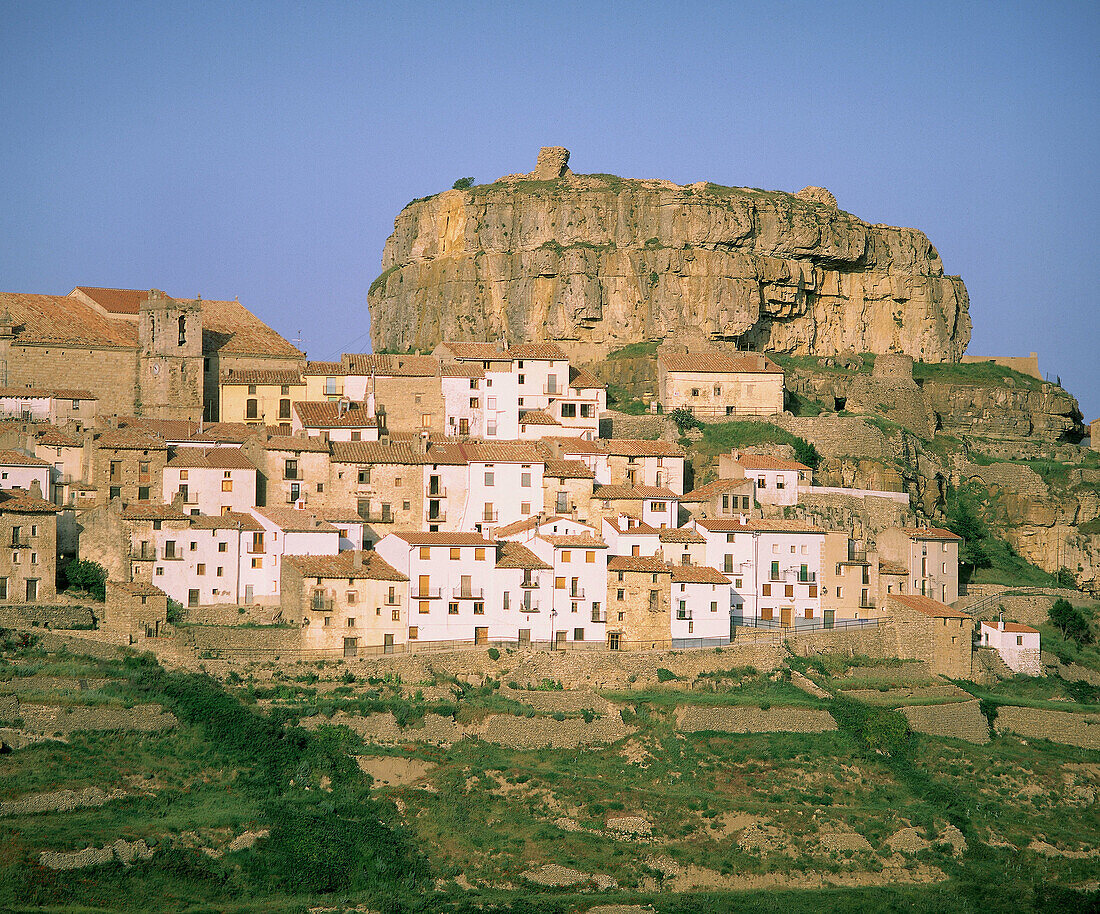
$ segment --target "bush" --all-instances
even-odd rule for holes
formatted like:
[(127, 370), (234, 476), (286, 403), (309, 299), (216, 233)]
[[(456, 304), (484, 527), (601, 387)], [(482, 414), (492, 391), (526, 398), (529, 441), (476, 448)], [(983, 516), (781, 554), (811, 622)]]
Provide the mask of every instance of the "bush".
[(105, 586), (107, 578), (107, 571), (102, 565), (90, 560), (74, 559), (65, 566), (64, 572), (67, 583), (67, 589), (80, 590), (88, 592), (101, 602), (105, 600)]
[(490, 659), (494, 661), (498, 660), (500, 656), (500, 653), (498, 649), (494, 647), (490, 647), (487, 652)]
[(173, 624), (178, 624), (182, 618), (183, 606), (179, 601), (169, 598), (167, 602), (167, 607), (166, 618), (168, 623)]
[(1065, 567), (1061, 567), (1055, 575), (1055, 580), (1058, 586), (1065, 588), (1076, 589), (1077, 583), (1074, 575), (1072, 571)]
[(474, 178), (472, 176), (468, 177), (463, 177), (458, 179), (453, 183), (452, 188), (457, 190), (466, 189), (472, 186), (474, 182)]
[(688, 408), (680, 407), (675, 409), (669, 414), (669, 418), (674, 422), (682, 433), (690, 429), (703, 428), (703, 424)]

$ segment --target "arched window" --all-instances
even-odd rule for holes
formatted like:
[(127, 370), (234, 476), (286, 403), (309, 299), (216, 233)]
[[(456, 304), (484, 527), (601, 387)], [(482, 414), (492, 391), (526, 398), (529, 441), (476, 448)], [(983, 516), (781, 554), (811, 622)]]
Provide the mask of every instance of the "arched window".
[(186, 317), (182, 315), (178, 318), (179, 336), (178, 345), (183, 346), (186, 342)]

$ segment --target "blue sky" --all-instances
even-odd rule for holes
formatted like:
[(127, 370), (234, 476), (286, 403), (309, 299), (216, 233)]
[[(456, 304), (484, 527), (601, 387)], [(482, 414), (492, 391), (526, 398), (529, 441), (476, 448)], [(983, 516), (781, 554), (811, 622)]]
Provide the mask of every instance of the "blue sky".
[(540, 145), (568, 145), (573, 170), (796, 190), (810, 183), (830, 188), (843, 208), (871, 222), (915, 226), (930, 235), (949, 273), (961, 273), (969, 289), (974, 327), (971, 354), (1040, 354), (1040, 366), (1077, 395), (1088, 420), (1100, 414), (1100, 370), (1095, 293), (1100, 5), (1093, 3), (401, 3), (57, 3), (0, 1), (0, 283), (5, 291), (65, 293), (77, 284), (166, 289), (170, 294), (239, 299), (317, 359), (369, 347), (366, 295), (396, 214), (409, 199), (442, 190), (465, 174), (482, 181), (531, 168)]

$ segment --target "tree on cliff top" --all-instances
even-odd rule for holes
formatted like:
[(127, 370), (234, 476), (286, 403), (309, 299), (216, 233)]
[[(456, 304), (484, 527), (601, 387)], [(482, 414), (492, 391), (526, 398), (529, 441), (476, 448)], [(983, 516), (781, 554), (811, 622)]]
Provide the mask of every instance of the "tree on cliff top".
[(452, 189), (466, 189), (472, 186), (474, 182), (474, 178), (471, 176), (469, 177), (463, 177), (456, 180), (452, 185)]

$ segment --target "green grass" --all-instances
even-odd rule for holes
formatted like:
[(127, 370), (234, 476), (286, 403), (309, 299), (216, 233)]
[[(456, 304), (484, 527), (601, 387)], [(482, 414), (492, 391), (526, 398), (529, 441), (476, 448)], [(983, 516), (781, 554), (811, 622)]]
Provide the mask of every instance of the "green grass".
[(803, 370), (820, 373), (849, 375), (856, 374), (870, 374), (873, 368), (875, 357), (875, 353), (860, 353), (859, 358), (861, 362), (859, 369), (851, 369), (835, 364), (825, 364), (825, 357), (809, 355), (796, 355), (771, 352), (767, 356), (785, 369), (796, 370)]
[(642, 415), (649, 412), (649, 407), (647, 403), (639, 398), (631, 395), (627, 388), (614, 384), (609, 384), (607, 390), (607, 398), (608, 408), (632, 415)]
[(735, 448), (750, 446), (782, 444), (792, 446), (800, 460), (813, 468), (819, 459), (812, 445), (805, 440), (769, 422), (756, 420), (743, 420), (726, 422), (703, 423), (702, 430), (703, 437), (693, 445), (696, 451), (707, 456), (716, 456)]
[(663, 341), (663, 339), (632, 343), (612, 352), (607, 355), (607, 359), (612, 360), (632, 358), (638, 358), (655, 357), (658, 349)]
[(1015, 386), (1033, 390), (1040, 390), (1046, 382), (1023, 373), (988, 362), (964, 363), (932, 363), (914, 362), (914, 378), (946, 383), (969, 384), (980, 386), (1001, 386), (1010, 381)]

